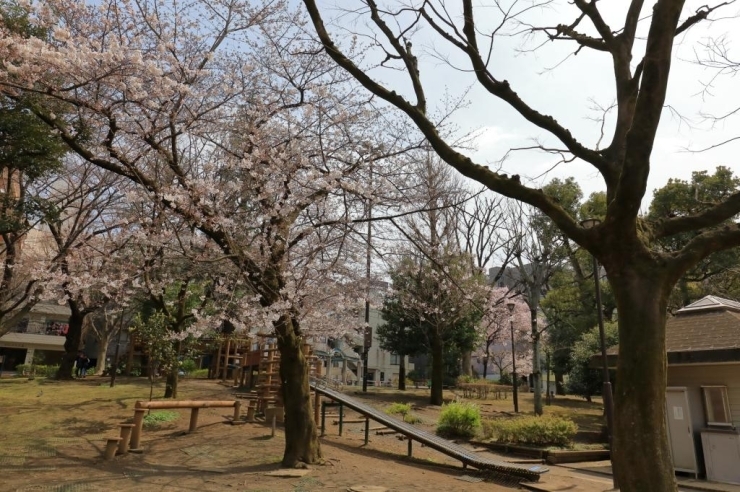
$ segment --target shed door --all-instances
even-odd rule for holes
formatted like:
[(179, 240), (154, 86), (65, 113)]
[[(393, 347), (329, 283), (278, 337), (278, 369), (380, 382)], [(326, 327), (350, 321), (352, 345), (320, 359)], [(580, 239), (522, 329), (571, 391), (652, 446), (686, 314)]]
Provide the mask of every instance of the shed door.
[(666, 396), (667, 423), (672, 456), (675, 470), (680, 471), (697, 473), (697, 462), (695, 452), (695, 448), (692, 425), (689, 410), (687, 390), (684, 388), (667, 388)]

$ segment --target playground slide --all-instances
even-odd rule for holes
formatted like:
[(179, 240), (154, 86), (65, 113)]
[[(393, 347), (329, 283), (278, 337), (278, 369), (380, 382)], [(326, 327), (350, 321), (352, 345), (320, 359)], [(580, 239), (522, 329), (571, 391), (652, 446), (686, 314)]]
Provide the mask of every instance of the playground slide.
[(490, 459), (480, 455), (464, 447), (425, 431), (419, 429), (411, 425), (388, 415), (381, 411), (343, 393), (325, 386), (321, 381), (311, 380), (311, 388), (324, 396), (341, 404), (361, 414), (366, 417), (400, 433), (405, 435), (409, 440), (414, 440), (449, 456), (461, 461), (463, 465), (504, 475), (531, 481), (537, 481), (542, 473), (548, 472), (548, 468), (543, 466), (536, 466), (524, 467)]

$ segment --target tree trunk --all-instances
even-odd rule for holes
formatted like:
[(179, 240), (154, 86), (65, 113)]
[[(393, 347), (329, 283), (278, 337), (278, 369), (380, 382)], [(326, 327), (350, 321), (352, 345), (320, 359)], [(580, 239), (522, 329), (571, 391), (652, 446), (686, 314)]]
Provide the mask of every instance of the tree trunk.
[(431, 334), (431, 356), (432, 360), (431, 383), (431, 390), (430, 403), (433, 405), (443, 405), (443, 383), (444, 377), (443, 342), (437, 330), (433, 330)]
[(484, 382), (487, 378), (487, 373), (488, 359), (487, 357), (483, 359), (483, 371), (482, 373)]
[(665, 409), (666, 369), (665, 323), (670, 283), (663, 272), (655, 267), (652, 259), (642, 262), (638, 259), (629, 258), (613, 263), (607, 272), (617, 304), (620, 342), (616, 392), (614, 396), (615, 410), (613, 457), (616, 475), (621, 490), (628, 491), (648, 490), (659, 492), (673, 492), (677, 490), (667, 434)]
[(103, 375), (106, 367), (106, 363), (108, 347), (110, 339), (110, 335), (98, 335), (98, 350), (96, 355), (97, 359), (97, 363), (95, 369), (95, 375)]
[(73, 371), (74, 365), (77, 354), (80, 349), (83, 324), (86, 314), (78, 308), (77, 303), (73, 301), (69, 301), (68, 303), (71, 310), (71, 314), (69, 320), (69, 326), (64, 345), (65, 352), (56, 375), (56, 379), (65, 380), (70, 380), (74, 378)]
[(400, 360), (399, 361), (399, 376), (398, 389), (405, 391), (406, 389), (406, 366), (405, 362), (406, 356), (399, 353)]
[(564, 376), (563, 372), (553, 371), (556, 385), (556, 395), (565, 395), (564, 386)]
[(179, 367), (173, 367), (168, 373), (166, 377), (166, 382), (165, 389), (164, 398), (171, 398), (175, 399), (178, 397)]
[(468, 377), (472, 376), (472, 363), (471, 365), (472, 358), (472, 354), (469, 350), (462, 353), (462, 370), (461, 372), (463, 376), (468, 376)]
[(539, 301), (539, 297), (536, 293), (530, 301), (531, 331), (533, 352), (532, 369), (533, 380), (534, 410), (535, 415), (539, 416), (543, 414), (542, 389), (541, 380), (540, 347), (540, 336), (537, 318), (537, 312)]
[[(174, 367), (170, 368), (166, 377), (164, 398), (171, 398), (176, 399), (178, 394), (179, 368), (179, 364), (175, 361)], [(178, 362), (179, 360), (179, 355), (181, 351), (182, 344), (179, 339), (175, 342), (175, 351), (178, 356)], [(229, 361), (227, 356), (226, 363)], [(172, 330), (176, 332), (180, 330)]]
[(310, 392), (308, 378), (308, 365), (302, 350), (302, 340), (298, 335), (298, 322), (286, 316), (282, 316), (275, 326), (278, 337), (278, 347), (280, 351), (280, 367), (281, 389), (285, 412), (285, 448), (282, 463), (283, 467), (294, 467), (300, 462), (311, 464), (320, 461), (321, 453), (316, 425), (313, 419), (310, 402)]

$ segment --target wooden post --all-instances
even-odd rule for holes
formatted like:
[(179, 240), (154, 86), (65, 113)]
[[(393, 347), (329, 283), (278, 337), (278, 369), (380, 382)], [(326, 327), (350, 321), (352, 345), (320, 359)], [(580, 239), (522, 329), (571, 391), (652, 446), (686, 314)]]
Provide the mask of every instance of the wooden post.
[(197, 408), (192, 408), (191, 413), (189, 428), (189, 432), (193, 432), (196, 430), (198, 421), (199, 408), (195, 407)]
[(343, 426), (343, 406), (341, 402), (339, 405), (339, 436), (342, 436)]
[(145, 414), (147, 411), (147, 409), (141, 408), (135, 408), (134, 411), (135, 412), (132, 432), (131, 431), (130, 448), (132, 450), (140, 450), (140, 440), (143, 427), (143, 422)]
[(223, 362), (221, 380), (225, 382), (227, 377), (229, 361), (231, 344), (231, 340), (229, 337), (226, 341), (226, 347), (225, 352), (223, 358)]
[(126, 454), (129, 450), (129, 440), (132, 432), (132, 428), (136, 425), (134, 424), (119, 424), (120, 430), (120, 439), (118, 445), (118, 454)]
[(256, 401), (250, 401), (248, 406), (247, 413), (247, 421), (250, 422), (254, 422), (256, 410)]
[(121, 439), (120, 437), (115, 437), (113, 438), (107, 438), (107, 441), (104, 456), (104, 460), (112, 460), (115, 455)]
[(408, 443), (408, 457), (411, 457), (412, 455), (412, 439), (408, 436), (407, 435)]
[(365, 422), (365, 437), (364, 444), (367, 445), (368, 445), (369, 441), (369, 418), (366, 417)]
[(239, 401), (235, 401), (234, 406), (234, 410), (233, 423), (235, 424), (240, 420), (240, 416), (241, 402)]
[(272, 429), (271, 436), (274, 437), (276, 432), (276, 424), (277, 412), (275, 412), (272, 417)]

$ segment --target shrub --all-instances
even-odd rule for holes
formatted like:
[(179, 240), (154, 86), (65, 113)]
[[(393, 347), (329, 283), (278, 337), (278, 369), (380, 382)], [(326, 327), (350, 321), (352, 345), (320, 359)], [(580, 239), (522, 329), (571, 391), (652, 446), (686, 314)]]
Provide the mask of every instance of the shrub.
[(481, 424), (481, 419), (480, 410), (477, 405), (465, 402), (452, 402), (443, 406), (436, 430), (437, 434), (444, 437), (456, 437), (469, 438), (474, 436)]
[(403, 421), (410, 424), (414, 424), (421, 423), (422, 419), (416, 416), (411, 413), (411, 404), (394, 403), (386, 409), (386, 413), (393, 415), (402, 415)]
[(208, 377), (208, 370), (209, 369), (206, 368), (202, 369), (197, 369), (187, 373), (187, 377), (190, 378), (202, 378), (204, 379)]
[(566, 418), (551, 416), (538, 417), (534, 416), (506, 419), (487, 420), (483, 422), (483, 433), (485, 438), (498, 442), (503, 442), (515, 444), (553, 445), (560, 446), (565, 446), (569, 444), (572, 438), (578, 431), (577, 425), (571, 420)]
[(53, 365), (49, 366), (45, 365), (39, 365), (21, 364), (16, 367), (16, 372), (20, 375), (34, 375), (38, 377), (55, 377), (59, 367), (58, 365)]
[(196, 362), (191, 359), (186, 359), (180, 362), (180, 370), (181, 370), (187, 374), (189, 374), (198, 369)]
[(160, 411), (158, 412), (151, 412), (145, 416), (143, 420), (144, 426), (150, 428), (154, 428), (158, 427), (162, 424), (176, 420), (180, 417), (180, 413), (169, 411)]
[(411, 405), (402, 403), (393, 403), (386, 409), (386, 413), (393, 415), (399, 415), (397, 414), (404, 415), (410, 413), (411, 409)]

